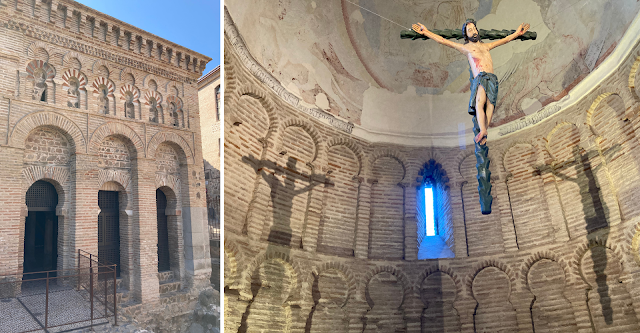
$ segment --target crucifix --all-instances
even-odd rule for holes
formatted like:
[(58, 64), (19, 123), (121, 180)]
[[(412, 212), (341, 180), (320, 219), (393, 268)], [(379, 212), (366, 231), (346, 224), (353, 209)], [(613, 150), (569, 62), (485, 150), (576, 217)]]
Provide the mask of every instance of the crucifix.
[[(436, 30), (430, 31), (420, 23), (412, 25), (413, 30), (401, 32), (401, 39), (431, 39), (441, 44), (455, 49), (467, 57), (470, 67), (471, 94), (468, 111), (472, 115), (475, 147), (475, 154), (477, 161), (476, 167), (478, 172), (477, 178), (479, 184), (478, 188), (482, 214), (490, 214), (492, 201), (489, 164), (487, 141), (487, 129), (491, 121), (498, 94), (498, 80), (493, 71), (493, 63), (489, 51), (494, 48), (505, 44), (515, 39), (528, 40), (534, 40), (538, 35), (534, 32), (526, 32), (531, 25), (523, 23), (515, 30), (489, 30), (477, 29), (474, 19), (468, 19), (463, 25), (461, 30)], [(448, 39), (465, 39), (463, 44), (453, 42)], [(482, 39), (490, 39), (495, 41), (488, 43), (481, 42)]]

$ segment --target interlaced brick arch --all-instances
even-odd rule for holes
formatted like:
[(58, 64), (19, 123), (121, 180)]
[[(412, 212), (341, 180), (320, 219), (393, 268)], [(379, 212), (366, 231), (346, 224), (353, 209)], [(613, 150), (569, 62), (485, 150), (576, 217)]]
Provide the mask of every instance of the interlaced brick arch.
[(105, 183), (110, 182), (115, 182), (122, 186), (127, 192), (131, 192), (131, 178), (129, 172), (117, 170), (112, 170), (100, 169), (98, 175), (98, 187), (96, 188), (101, 188)]
[(289, 296), (288, 301), (296, 301), (302, 299), (302, 289), (303, 281), (301, 281), (303, 276), (301, 267), (287, 254), (276, 249), (271, 251), (265, 250), (261, 251), (242, 273), (241, 285), (239, 290), (241, 295), (249, 300), (253, 298), (251, 287), (253, 275), (258, 273), (256, 272), (262, 264), (270, 260), (276, 260), (284, 264), (292, 273), (293, 285)]
[(121, 82), (123, 81), (126, 74), (130, 74), (133, 76), (134, 80), (133, 85), (137, 85), (139, 84), (138, 81), (137, 73), (133, 71), (130, 67), (124, 67), (120, 72), (119, 79)]
[(508, 147), (501, 152), (501, 157), (500, 161), (502, 161), (501, 166), (503, 168), (502, 171), (504, 171), (508, 173), (511, 173), (508, 166), (507, 156), (510, 150), (514, 149), (518, 149), (517, 146), (530, 146), (535, 152), (536, 156), (536, 160), (539, 152), (536, 148), (536, 146), (529, 142), (524, 140), (517, 140), (515, 141), (510, 143)]
[[(317, 267), (313, 268), (312, 272), (315, 276), (319, 276), (323, 273), (330, 270), (335, 270), (339, 272), (343, 277), (347, 285), (348, 290), (348, 294), (343, 305), (340, 306), (343, 307), (348, 303), (350, 299), (356, 296), (357, 288), (357, 283), (355, 278), (353, 274), (349, 268), (344, 264), (340, 262), (326, 262)], [(312, 294), (313, 284), (309, 284), (308, 294)]]
[(565, 276), (566, 281), (565, 285), (569, 284), (571, 276), (570, 271), (565, 262), (561, 257), (554, 253), (550, 251), (541, 251), (535, 253), (526, 259), (522, 265), (521, 272), (521, 282), (523, 286), (529, 286), (528, 278), (528, 274), (532, 266), (538, 262), (542, 260), (549, 260), (558, 263), (561, 267)]
[(366, 173), (365, 174), (370, 176), (373, 169), (373, 166), (378, 159), (385, 157), (390, 157), (394, 159), (400, 163), (403, 169), (403, 173), (402, 177), (401, 182), (405, 180), (407, 171), (408, 161), (406, 157), (402, 154), (396, 150), (386, 148), (384, 149), (380, 149), (373, 152), (370, 157), (365, 169)]
[(300, 119), (289, 119), (282, 122), (278, 131), (280, 137), (278, 140), (279, 143), (277, 147), (277, 151), (279, 152), (284, 150), (284, 136), (285, 130), (289, 127), (299, 127), (303, 129), (311, 138), (314, 141), (315, 149), (313, 157), (310, 161), (304, 161), (307, 162), (312, 163), (317, 160), (324, 161), (326, 156), (325, 152), (323, 148), (324, 144), (324, 141), (322, 137), (313, 125), (307, 122)]
[[(367, 288), (373, 277), (382, 272), (387, 272), (395, 276), (402, 285), (403, 291), (403, 295), (401, 303), (402, 304), (409, 298), (414, 291), (414, 286), (410, 282), (403, 271), (395, 267), (386, 265), (384, 266), (377, 266), (365, 274), (363, 278), (365, 289)], [(366, 290), (362, 290), (363, 294)]]
[(624, 258), (618, 246), (610, 244), (607, 239), (607, 236), (602, 236), (600, 237), (595, 237), (591, 238), (586, 242), (584, 242), (575, 250), (573, 258), (571, 262), (573, 269), (573, 273), (579, 283), (583, 284), (583, 288), (591, 288), (586, 281), (585, 281), (581, 271), (581, 260), (587, 253), (591, 249), (598, 246), (603, 247), (611, 251), (620, 265), (622, 270), (620, 275), (624, 275), (626, 272)]
[(358, 160), (359, 165), (358, 166), (358, 171), (356, 175), (359, 176), (363, 169), (364, 154), (361, 147), (353, 140), (349, 138), (341, 137), (337, 137), (339, 138), (334, 138), (330, 139), (327, 143), (327, 147), (326, 151), (328, 152), (332, 147), (337, 146), (344, 146), (351, 150), (354, 154)]
[(194, 164), (194, 158), (193, 152), (190, 147), (186, 140), (179, 135), (175, 133), (166, 131), (162, 131), (155, 134), (149, 142), (147, 149), (147, 155), (151, 158), (155, 158), (155, 154), (158, 146), (164, 142), (170, 142), (175, 144), (179, 146), (185, 155), (186, 161), (188, 165)]
[[(587, 112), (586, 118), (586, 122), (589, 128), (593, 134), (600, 137), (603, 133), (596, 133), (595, 128), (593, 121), (593, 116), (596, 110), (602, 101), (606, 99), (611, 96), (619, 96), (624, 102), (625, 98), (618, 92), (606, 92), (599, 95), (595, 98)], [(626, 110), (622, 110), (623, 114), (620, 114), (616, 109), (616, 117), (624, 117), (627, 109), (629, 110), (627, 103), (625, 101), (625, 106)]]
[(100, 189), (107, 183), (115, 183), (124, 190), (127, 206), (126, 204), (127, 209), (132, 209), (133, 205), (133, 198), (132, 191), (131, 176), (129, 172), (120, 170), (109, 170), (101, 169), (98, 173), (98, 184), (97, 188)]
[(94, 90), (93, 91), (94, 94), (99, 94), (99, 88), (102, 84), (103, 85), (107, 87), (107, 96), (111, 98), (114, 98), (115, 87), (114, 83), (110, 80), (104, 77), (99, 77), (94, 80), (93, 85), (92, 85)]
[(161, 83), (159, 79), (153, 74), (148, 74), (144, 77), (143, 82), (143, 87), (147, 89), (149, 89), (149, 83), (152, 79), (156, 84), (156, 88), (160, 87)]
[(144, 95), (144, 99), (145, 105), (149, 106), (151, 103), (150, 104), (150, 99), (153, 98), (156, 100), (157, 105), (159, 105), (163, 100), (162, 96), (159, 92), (148, 90)]
[(461, 170), (462, 164), (466, 158), (467, 158), (472, 155), (474, 155), (474, 151), (470, 149), (466, 149), (461, 151), (456, 155), (455, 161), (457, 168), (458, 175), (460, 179), (464, 179), (464, 177)]
[(164, 187), (168, 187), (169, 188), (178, 196), (181, 183), (179, 177), (177, 177), (173, 175), (163, 174), (158, 174), (157, 172), (156, 176), (155, 181), (156, 188)]
[(426, 278), (435, 273), (441, 272), (451, 277), (456, 287), (456, 300), (462, 297), (463, 290), (464, 290), (462, 281), (454, 271), (449, 267), (445, 265), (437, 264), (435, 265), (431, 265), (424, 269), (418, 277), (415, 284), (416, 288), (420, 288), (420, 287)]
[(166, 84), (165, 89), (165, 93), (166, 91), (168, 95), (171, 95), (175, 92), (173, 91), (177, 91), (177, 97), (182, 96), (184, 97), (184, 92), (183, 94), (182, 88), (179, 84), (173, 81), (168, 81)]
[(104, 139), (109, 136), (116, 135), (122, 136), (130, 140), (136, 151), (136, 156), (140, 157), (144, 157), (144, 153), (145, 151), (143, 142), (136, 132), (128, 126), (122, 123), (114, 122), (107, 122), (96, 129), (91, 136), (89, 147), (89, 152), (93, 154), (98, 154), (100, 145)]
[(561, 128), (566, 127), (573, 127), (580, 133), (581, 138), (584, 134), (580, 130), (576, 124), (570, 122), (564, 121), (562, 121), (557, 124), (548, 134), (546, 138), (546, 148), (550, 155), (556, 161), (558, 157), (553, 154), (552, 150), (550, 145), (556, 134)]
[(510, 293), (512, 293), (514, 288), (513, 284), (516, 282), (515, 274), (511, 270), (508, 265), (497, 260), (489, 259), (482, 262), (478, 264), (474, 265), (473, 273), (467, 276), (466, 282), (467, 288), (469, 295), (473, 295), (472, 288), (473, 282), (477, 275), (483, 270), (490, 267), (494, 267), (506, 274), (510, 282), (511, 282)]
[(23, 169), (22, 173), (24, 177), (26, 189), (27, 189), (34, 183), (39, 180), (44, 179), (50, 179), (55, 181), (62, 186), (65, 186), (67, 182), (70, 178), (70, 173), (69, 168), (65, 167), (55, 166), (30, 166)]
[[(638, 102), (633, 97), (632, 93), (627, 89), (621, 89), (620, 85), (615, 85), (609, 84), (596, 88), (598, 89), (589, 95), (593, 96), (597, 96), (592, 103), (586, 113), (586, 119), (587, 125), (592, 126), (592, 119), (594, 111), (603, 100), (611, 95), (617, 95), (621, 98), (624, 103), (624, 112), (625, 114), (634, 109)], [(618, 116), (624, 116), (623, 114)]]
[(30, 43), (26, 50), (27, 58), (31, 58), (32, 59), (36, 56), (37, 50), (37, 49), (41, 48), (44, 49), (47, 54), (47, 56), (44, 62), (48, 62), (49, 58), (53, 52), (52, 53), (52, 49), (50, 45), (44, 42), (40, 41), (37, 41)]
[(71, 142), (75, 148), (75, 152), (86, 150), (86, 140), (81, 130), (73, 121), (62, 115), (54, 112), (46, 111), (29, 113), (17, 122), (11, 133), (9, 142), (12, 147), (24, 148), (26, 139), (30, 132), (36, 128), (42, 126), (49, 126), (60, 130), (64, 134), (69, 136)]
[(27, 64), (26, 69), (28, 79), (32, 80), (35, 78), (34, 74), (38, 69), (42, 69), (45, 74), (45, 81), (52, 81), (56, 74), (55, 68), (51, 65), (41, 60), (32, 60)]
[[(231, 95), (229, 99), (234, 105), (238, 103), (241, 96), (247, 96), (256, 99), (262, 105), (266, 112), (269, 119), (269, 127), (267, 135), (267, 139), (273, 135), (277, 135), (280, 124), (279, 118), (273, 101), (262, 91), (252, 85), (247, 84), (238, 89), (236, 93)], [(230, 118), (234, 116), (234, 108), (231, 108), (229, 114)], [(225, 102), (226, 100), (226, 95), (225, 96)]]
[(109, 70), (109, 65), (110, 65), (107, 61), (103, 60), (98, 60), (94, 62), (92, 66), (92, 72), (95, 74), (97, 74), (97, 72), (101, 66), (104, 66), (107, 70), (109, 72), (106, 76), (107, 78), (110, 76), (111, 72), (111, 70)]
[(63, 89), (68, 89), (70, 85), (69, 84), (69, 79), (73, 77), (77, 79), (79, 83), (79, 85), (78, 89), (81, 90), (86, 90), (87, 79), (85, 75), (81, 72), (75, 69), (68, 69), (63, 73), (62, 78), (64, 82), (63, 83)]
[(130, 92), (133, 96), (133, 101), (139, 101), (140, 93), (138, 88), (133, 85), (129, 84), (125, 84), (120, 88), (121, 100), (125, 99), (124, 95), (128, 92)]
[(176, 105), (176, 111), (180, 111), (183, 110), (183, 103), (181, 99), (179, 97), (171, 95), (172, 96), (168, 96), (167, 99), (166, 103), (168, 104), (173, 103)]
[(83, 65), (86, 61), (82, 55), (74, 51), (70, 51), (66, 53), (65, 53), (62, 59), (62, 66), (65, 67), (70, 67), (70, 63), (72, 59), (76, 59), (80, 64), (80, 70), (82, 69)]

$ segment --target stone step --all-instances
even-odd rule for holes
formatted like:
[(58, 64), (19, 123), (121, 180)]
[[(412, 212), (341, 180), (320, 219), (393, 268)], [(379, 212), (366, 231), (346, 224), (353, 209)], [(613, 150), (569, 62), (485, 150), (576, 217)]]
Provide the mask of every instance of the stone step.
[(165, 281), (160, 283), (159, 288), (159, 292), (160, 294), (164, 294), (180, 290), (180, 281), (176, 281), (170, 280), (172, 281)]
[(174, 275), (173, 271), (166, 271), (162, 272), (159, 272), (157, 276), (160, 283), (161, 284), (164, 282), (173, 280), (174, 279)]

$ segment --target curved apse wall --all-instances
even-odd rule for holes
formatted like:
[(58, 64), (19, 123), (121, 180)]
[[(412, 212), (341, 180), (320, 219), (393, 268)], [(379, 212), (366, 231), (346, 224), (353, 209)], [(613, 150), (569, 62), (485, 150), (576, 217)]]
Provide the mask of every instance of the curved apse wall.
[[(620, 62), (594, 89), (585, 90), (575, 103), (520, 131), (491, 141), (490, 152), (494, 199), (492, 215), (481, 216), (477, 196), (473, 148), (421, 147), (370, 142), (350, 134), (331, 117), (316, 118), (313, 113), (295, 106), (250, 56), (230, 19), (225, 25), (225, 239), (225, 332), (438, 332), (449, 331), (478, 332), (598, 332), (639, 330), (640, 300), (640, 216), (635, 193), (640, 190), (640, 103), (637, 71), (640, 64), (640, 47), (636, 41), (630, 44)], [(455, 258), (417, 260), (426, 238), (418, 235), (420, 207), (417, 188), (430, 160), (438, 163), (445, 174), (441, 196), (446, 199), (439, 221), (445, 245), (455, 254)]]

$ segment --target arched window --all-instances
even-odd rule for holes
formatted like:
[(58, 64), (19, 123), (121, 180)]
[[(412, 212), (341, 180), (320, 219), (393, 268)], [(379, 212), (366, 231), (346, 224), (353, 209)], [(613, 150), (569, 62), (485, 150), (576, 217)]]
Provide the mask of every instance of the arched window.
[(453, 249), (454, 241), (453, 225), (449, 195), (448, 178), (446, 172), (439, 163), (432, 159), (424, 164), (419, 174), (421, 177), (421, 183), (417, 190), (417, 197), (418, 223), (417, 227), (419, 252), (418, 253), (418, 259), (450, 258), (454, 257)]

